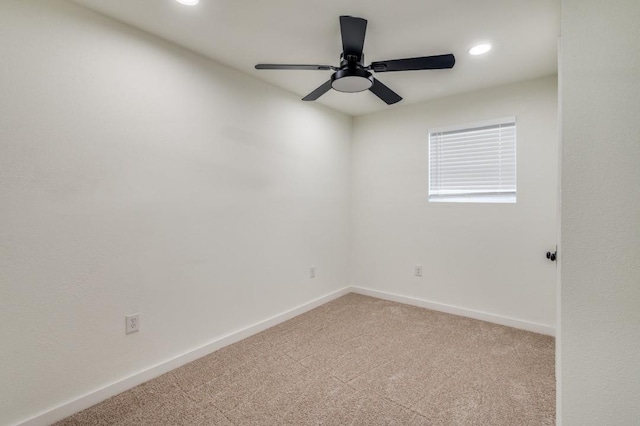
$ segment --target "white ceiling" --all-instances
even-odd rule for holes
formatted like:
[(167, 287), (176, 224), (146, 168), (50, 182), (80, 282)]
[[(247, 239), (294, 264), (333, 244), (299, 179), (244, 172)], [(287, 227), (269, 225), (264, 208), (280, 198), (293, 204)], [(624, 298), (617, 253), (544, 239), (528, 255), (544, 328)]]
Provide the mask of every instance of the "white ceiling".
[[(454, 69), (381, 73), (376, 77), (405, 98), (396, 106), (557, 73), (557, 39), (559, 35), (560, 0), (317, 0), (201, 0), (197, 6), (184, 6), (173, 0), (73, 0), (78, 3), (185, 47), (303, 97), (330, 78), (331, 71), (292, 71), (254, 70), (255, 63), (286, 63), (338, 65), (341, 46), (338, 17), (343, 14), (361, 17), (369, 20), (364, 50), (365, 62), (452, 53), (457, 57)], [(352, 116), (397, 107), (386, 105), (370, 92), (347, 94), (331, 91), (316, 101)], [(473, 57), (467, 53), (468, 48), (480, 42), (490, 42), (494, 47), (487, 55)]]

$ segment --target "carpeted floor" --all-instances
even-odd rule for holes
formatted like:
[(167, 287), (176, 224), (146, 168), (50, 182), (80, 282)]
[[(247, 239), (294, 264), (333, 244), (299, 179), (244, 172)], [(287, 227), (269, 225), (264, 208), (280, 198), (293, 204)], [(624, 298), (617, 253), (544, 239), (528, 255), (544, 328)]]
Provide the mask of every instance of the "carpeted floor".
[(58, 425), (316, 425), (553, 425), (555, 418), (554, 338), (474, 320), (354, 294), (349, 294), (277, 326), (202, 358), (63, 420)]

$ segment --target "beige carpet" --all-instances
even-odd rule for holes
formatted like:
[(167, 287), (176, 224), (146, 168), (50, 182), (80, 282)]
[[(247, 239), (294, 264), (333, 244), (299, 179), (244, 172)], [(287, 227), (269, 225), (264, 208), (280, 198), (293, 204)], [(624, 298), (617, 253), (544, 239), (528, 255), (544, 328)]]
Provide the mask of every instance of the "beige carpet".
[(300, 316), (200, 359), (61, 421), (58, 425), (316, 425), (552, 425), (555, 415), (554, 338), (474, 320), (354, 294), (349, 294)]

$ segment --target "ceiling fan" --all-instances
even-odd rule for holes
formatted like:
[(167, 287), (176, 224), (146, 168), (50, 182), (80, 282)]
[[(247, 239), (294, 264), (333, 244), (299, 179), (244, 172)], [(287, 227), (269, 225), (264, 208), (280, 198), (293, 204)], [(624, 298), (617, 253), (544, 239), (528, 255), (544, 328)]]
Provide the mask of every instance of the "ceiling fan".
[(367, 23), (366, 19), (349, 16), (340, 16), (340, 22), (343, 51), (340, 56), (340, 63), (338, 67), (330, 65), (267, 64), (257, 64), (254, 68), (262, 70), (329, 70), (334, 71), (329, 80), (301, 100), (308, 101), (314, 101), (331, 89), (343, 92), (351, 93), (369, 90), (389, 105), (399, 102), (403, 98), (375, 78), (370, 71), (378, 73), (385, 72), (452, 68), (455, 63), (455, 56), (450, 54), (373, 62), (368, 66), (364, 65), (363, 49)]

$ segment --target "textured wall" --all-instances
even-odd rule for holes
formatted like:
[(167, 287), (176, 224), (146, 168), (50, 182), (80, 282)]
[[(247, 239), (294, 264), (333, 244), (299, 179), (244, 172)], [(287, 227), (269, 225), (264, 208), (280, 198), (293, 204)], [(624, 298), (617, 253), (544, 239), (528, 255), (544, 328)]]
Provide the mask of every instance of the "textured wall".
[[(262, 320), (347, 285), (349, 170), (351, 119), (288, 94), (133, 29), (64, 1), (0, 1), (0, 357), (0, 425), (18, 421), (201, 345), (221, 335)], [(142, 332), (125, 336), (124, 316), (136, 312), (141, 313)], [(308, 266), (318, 267), (316, 280), (308, 279)]]
[(561, 239), (560, 352), (560, 419), (564, 426), (636, 425), (640, 420), (640, 151), (640, 24), (640, 3), (636, 0), (601, 1), (591, 0), (562, 0), (562, 35), (560, 64), (562, 131)]
[[(557, 126), (557, 84), (555, 76), (461, 95), (356, 118), (354, 132), (352, 183), (352, 284), (554, 327), (555, 322), (556, 267), (544, 258), (544, 253), (556, 245), (558, 131)], [(516, 115), (517, 119), (517, 204), (428, 203), (428, 128), (467, 123)], [(423, 278), (414, 277), (415, 264), (423, 265)]]

